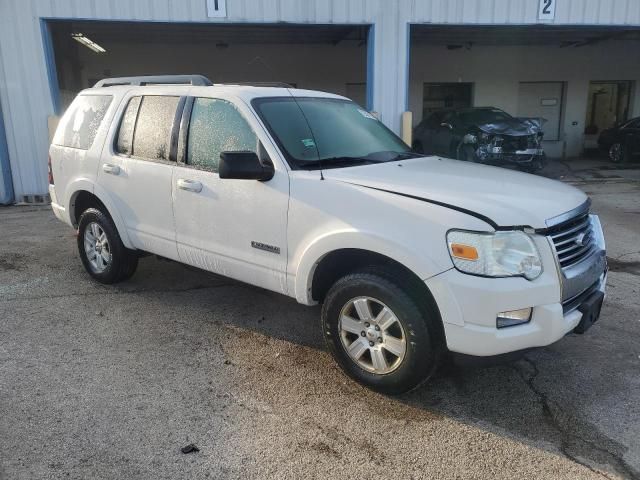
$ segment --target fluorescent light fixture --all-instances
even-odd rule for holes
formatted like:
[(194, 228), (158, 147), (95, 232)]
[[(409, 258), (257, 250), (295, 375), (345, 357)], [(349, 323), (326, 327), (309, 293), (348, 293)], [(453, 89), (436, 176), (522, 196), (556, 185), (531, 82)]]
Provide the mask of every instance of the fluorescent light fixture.
[(93, 51), (97, 53), (105, 53), (106, 51), (105, 49), (85, 36), (81, 33), (71, 33), (71, 37), (75, 40)]

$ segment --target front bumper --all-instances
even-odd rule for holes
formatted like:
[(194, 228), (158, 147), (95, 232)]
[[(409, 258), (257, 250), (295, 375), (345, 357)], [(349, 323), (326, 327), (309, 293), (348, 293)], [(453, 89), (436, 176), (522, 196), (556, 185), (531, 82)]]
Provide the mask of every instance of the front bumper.
[(539, 148), (529, 148), (521, 150), (509, 151), (505, 151), (500, 147), (480, 146), (475, 152), (478, 160), (485, 163), (506, 163), (527, 165), (536, 162), (543, 162), (545, 158), (543, 149)]
[[(543, 274), (533, 282), (520, 277), (504, 278), (486, 278), (469, 275), (452, 269), (426, 280), (427, 286), (433, 295), (440, 310), (448, 349), (453, 352), (475, 356), (494, 356), (531, 348), (544, 346), (554, 343), (578, 327), (583, 316), (580, 307), (581, 302), (586, 302), (591, 294), (597, 290), (604, 294), (606, 283), (606, 268), (599, 273), (580, 297), (564, 300), (555, 255), (545, 236), (533, 236), (542, 258)], [(521, 309), (532, 307), (531, 320), (527, 323), (499, 329), (495, 326), (497, 315), (501, 312)]]

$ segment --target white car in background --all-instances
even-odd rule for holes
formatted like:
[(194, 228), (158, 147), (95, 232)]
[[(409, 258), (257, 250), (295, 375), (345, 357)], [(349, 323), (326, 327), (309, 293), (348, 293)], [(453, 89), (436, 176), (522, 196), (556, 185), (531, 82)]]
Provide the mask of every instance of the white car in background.
[(378, 391), (395, 394), (413, 389), (431, 376), (446, 351), (485, 357), (551, 344), (572, 331), (583, 332), (598, 318), (603, 299), (607, 267), (602, 229), (586, 195), (576, 188), (544, 178), (493, 167), (416, 154), (371, 114), (342, 96), (282, 87), (214, 85), (200, 76), (110, 78), (79, 94), (62, 119), (50, 149), (50, 191), (54, 215), (78, 230), (78, 251), (88, 274), (107, 285), (133, 276), (141, 253), (152, 253), (287, 295), (306, 305), (322, 304), (322, 331), (335, 358), (349, 376)]

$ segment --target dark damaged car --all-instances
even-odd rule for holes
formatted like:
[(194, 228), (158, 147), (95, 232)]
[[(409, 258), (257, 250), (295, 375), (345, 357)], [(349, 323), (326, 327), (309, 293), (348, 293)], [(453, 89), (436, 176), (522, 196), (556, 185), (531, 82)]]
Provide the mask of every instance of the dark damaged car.
[(421, 122), (414, 130), (413, 148), (416, 152), (437, 155), (462, 160), (497, 165), (511, 165), (530, 172), (539, 170), (545, 165), (545, 155), (541, 145), (543, 134), (542, 129), (543, 119), (533, 118), (516, 118), (499, 109), (492, 107), (477, 107), (436, 111)]

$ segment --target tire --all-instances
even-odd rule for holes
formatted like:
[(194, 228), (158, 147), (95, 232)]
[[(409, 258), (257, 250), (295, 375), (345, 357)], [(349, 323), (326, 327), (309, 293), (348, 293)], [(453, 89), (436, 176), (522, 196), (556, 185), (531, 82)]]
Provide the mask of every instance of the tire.
[(474, 150), (472, 146), (464, 144), (460, 144), (457, 149), (457, 155), (456, 157), (458, 160), (472, 162), (477, 162)]
[(613, 163), (624, 163), (627, 159), (627, 148), (623, 143), (619, 142), (614, 142), (611, 146), (609, 150), (609, 157)]
[(540, 159), (533, 160), (530, 165), (528, 165), (525, 169), (525, 171), (532, 174), (536, 174), (544, 168), (546, 164), (546, 156), (543, 155)]
[[(328, 292), (322, 310), (321, 323), (328, 348), (339, 365), (347, 375), (369, 388), (384, 394), (397, 395), (414, 389), (429, 379), (437, 369), (442, 353), (441, 330), (436, 322), (441, 322), (439, 314), (434, 307), (427, 306), (425, 302), (416, 301), (417, 295), (411, 295), (408, 283), (386, 271), (375, 269), (350, 274), (337, 281)], [(396, 321), (389, 320), (389, 315), (383, 316), (381, 321), (366, 322), (368, 316), (359, 313), (357, 301), (362, 309), (363, 301), (369, 304), (370, 318), (377, 317), (385, 307)], [(358, 361), (348, 351), (350, 347), (356, 355), (362, 350)], [(378, 368), (386, 364), (388, 372)], [(349, 322), (343, 322), (344, 316), (349, 317)], [(385, 363), (380, 362), (381, 354)], [(399, 347), (404, 344), (404, 351)], [(377, 330), (376, 322), (381, 329)], [(390, 326), (384, 327), (390, 321)]]
[(124, 245), (110, 216), (95, 208), (91, 208), (82, 213), (79, 223), (77, 241), (80, 258), (87, 272), (97, 281), (104, 284), (113, 284), (128, 279), (135, 273), (138, 262), (138, 256), (135, 251), (127, 249)]

